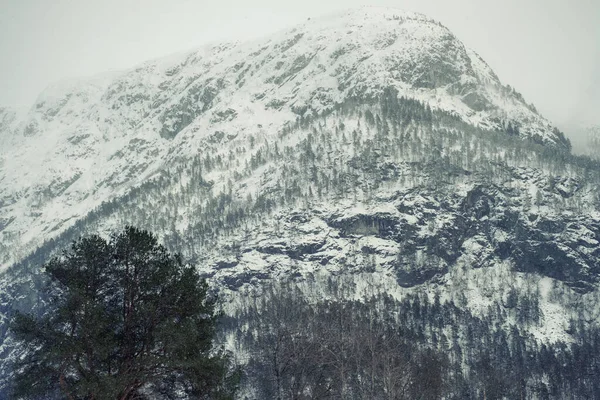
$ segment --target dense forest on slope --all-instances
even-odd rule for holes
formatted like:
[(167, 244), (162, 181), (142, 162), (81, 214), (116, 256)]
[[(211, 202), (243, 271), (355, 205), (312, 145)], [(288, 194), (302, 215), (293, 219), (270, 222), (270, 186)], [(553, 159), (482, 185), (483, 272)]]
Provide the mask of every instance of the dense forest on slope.
[[(420, 291), (398, 300), (382, 292), (361, 300), (351, 300), (354, 289), (344, 280), (330, 280), (322, 286), (323, 298), (309, 301), (303, 290), (310, 290), (310, 286), (290, 284), (268, 286), (254, 296), (246, 299), (234, 315), (223, 321), (222, 335), (235, 343), (236, 353), (246, 366), (242, 390), (248, 398), (308, 399), (313, 398), (398, 399), (501, 399), (597, 398), (600, 394), (600, 384), (596, 378), (600, 372), (600, 331), (597, 327), (587, 328), (573, 320), (570, 329), (574, 341), (541, 344), (524, 330), (522, 326), (539, 324), (540, 317), (536, 294), (523, 295), (515, 294), (508, 307), (493, 306), (483, 318), (451, 301), (440, 300), (440, 292)], [(512, 315), (517, 317), (509, 326), (503, 325)]]

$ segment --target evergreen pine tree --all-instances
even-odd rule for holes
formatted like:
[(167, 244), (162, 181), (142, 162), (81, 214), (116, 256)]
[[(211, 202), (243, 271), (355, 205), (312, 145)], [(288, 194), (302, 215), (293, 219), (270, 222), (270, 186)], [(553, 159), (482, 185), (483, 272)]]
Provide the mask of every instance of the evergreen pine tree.
[(117, 399), (172, 398), (174, 393), (185, 393), (192, 398), (225, 398), (232, 393), (227, 357), (211, 353), (216, 320), (214, 311), (215, 301), (207, 296), (208, 286), (199, 276), (194, 267), (184, 265), (179, 255), (170, 255), (150, 232), (128, 227), (121, 233), (113, 235), (109, 242), (98, 236), (86, 237), (72, 244), (72, 248), (45, 264), (49, 305), (47, 312), (39, 318), (17, 313), (13, 320), (12, 329), (17, 340), (28, 349), (27, 356), (15, 364), (14, 398), (60, 397), (70, 399)]

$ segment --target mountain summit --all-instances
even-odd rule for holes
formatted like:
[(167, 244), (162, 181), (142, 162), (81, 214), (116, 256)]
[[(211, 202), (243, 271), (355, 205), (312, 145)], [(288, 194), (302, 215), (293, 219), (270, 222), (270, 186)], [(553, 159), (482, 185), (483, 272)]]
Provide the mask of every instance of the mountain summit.
[(4, 113), (0, 125), (0, 204), (2, 208), (0, 262), (5, 266), (17, 260), (37, 245), (61, 232), (103, 202), (124, 194), (179, 159), (193, 157), (210, 141), (225, 139), (225, 146), (250, 135), (268, 139), (294, 120), (325, 114), (345, 102), (373, 102), (388, 88), (394, 88), (400, 97), (418, 100), (432, 109), (446, 112), (473, 126), (490, 131), (505, 130), (516, 136), (565, 150), (569, 145), (562, 135), (514, 90), (502, 84), (488, 65), (474, 51), (467, 49), (445, 26), (422, 15), (390, 9), (365, 7), (330, 16), (310, 20), (292, 29), (252, 42), (211, 45), (189, 53), (147, 62), (129, 71), (53, 85), (42, 93), (25, 117), (15, 121), (16, 115)]

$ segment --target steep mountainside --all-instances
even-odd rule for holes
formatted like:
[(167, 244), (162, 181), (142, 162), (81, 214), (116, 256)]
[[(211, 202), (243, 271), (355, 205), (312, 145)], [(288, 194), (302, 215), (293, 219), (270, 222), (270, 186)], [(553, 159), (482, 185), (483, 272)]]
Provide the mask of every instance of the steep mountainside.
[(227, 154), (252, 136), (270, 139), (288, 122), (330, 111), (343, 102), (375, 100), (387, 86), (396, 88), (401, 96), (420, 100), (432, 108), (449, 112), (470, 124), (486, 130), (508, 130), (511, 134), (561, 148), (569, 146), (564, 138), (511, 88), (502, 85), (494, 73), (477, 54), (468, 49), (443, 26), (421, 15), (376, 8), (363, 8), (346, 13), (310, 21), (293, 29), (255, 42), (212, 45), (190, 53), (149, 62), (132, 70), (88, 80), (59, 83), (45, 90), (15, 130), (11, 115), (4, 118), (0, 129), (3, 145), (0, 149), (0, 204), (2, 208), (0, 261), (4, 267), (21, 258), (44, 240), (57, 235), (102, 202), (123, 194), (163, 169), (175, 165), (178, 160), (195, 156), (216, 141), (221, 152)]
[[(32, 289), (40, 284), (39, 266), (51, 255), (81, 235), (94, 232), (109, 233), (128, 223), (156, 232), (169, 249), (180, 252), (203, 272), (221, 293), (224, 310), (238, 322), (223, 333), (223, 342), (248, 364), (251, 352), (245, 345), (252, 328), (244, 318), (256, 310), (247, 304), (271, 282), (293, 282), (312, 304), (341, 295), (346, 300), (390, 295), (397, 307), (432, 301), (438, 313), (443, 305), (448, 323), (435, 316), (435, 329), (424, 322), (434, 311), (419, 310), (393, 318), (417, 319), (408, 332), (424, 340), (453, 333), (452, 339), (435, 341), (436, 350), (449, 354), (458, 369), (464, 368), (465, 391), (446, 398), (497, 398), (472, 383), (480, 360), (465, 348), (501, 348), (473, 335), (472, 325), (481, 323), (494, 341), (505, 333), (510, 355), (498, 354), (498, 358), (523, 357), (524, 347), (534, 355), (551, 353), (564, 370), (587, 363), (565, 356), (568, 346), (598, 344), (583, 333), (597, 328), (600, 269), (600, 163), (569, 154), (570, 142), (515, 91), (501, 83), (488, 65), (440, 24), (420, 15), (379, 8), (363, 8), (307, 22), (297, 28), (250, 43), (211, 45), (197, 51), (149, 62), (131, 71), (57, 85), (46, 90), (26, 116), (0, 110), (0, 260), (5, 269), (0, 282), (0, 350), (7, 360), (18, 355), (5, 324), (12, 309), (43, 311), (45, 302)], [(588, 378), (550, 388), (551, 372), (539, 367), (518, 369), (524, 382), (518, 393), (505, 393), (508, 398), (544, 398), (544, 389), (556, 399), (571, 392), (593, 397), (600, 388)], [(250, 383), (244, 386), (249, 399), (261, 396)], [(3, 367), (4, 384), (10, 380), (7, 366)]]

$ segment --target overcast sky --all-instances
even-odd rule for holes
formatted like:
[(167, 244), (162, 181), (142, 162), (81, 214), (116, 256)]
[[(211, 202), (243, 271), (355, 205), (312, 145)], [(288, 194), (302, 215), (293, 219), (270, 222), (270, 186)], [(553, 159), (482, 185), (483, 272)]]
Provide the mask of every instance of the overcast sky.
[(563, 128), (578, 124), (600, 123), (600, 0), (373, 0), (369, 2), (349, 0), (182, 0), (0, 0), (0, 105), (31, 105), (39, 92), (52, 82), (65, 78), (92, 75), (106, 71), (127, 68), (149, 59), (197, 47), (207, 42), (257, 37), (291, 26), (308, 18), (347, 8), (369, 5), (386, 6), (425, 13), (446, 25), (468, 46), (477, 51), (491, 66), (505, 83), (515, 87), (546, 116)]

